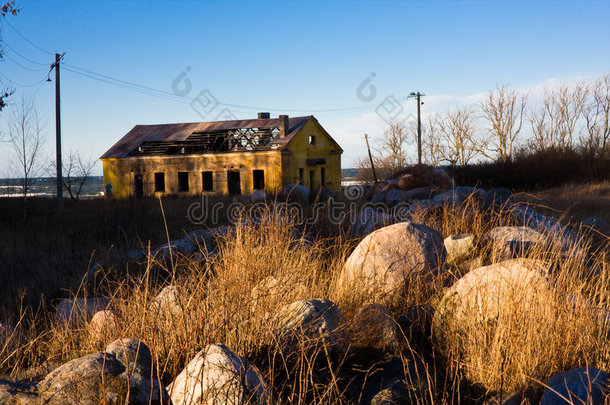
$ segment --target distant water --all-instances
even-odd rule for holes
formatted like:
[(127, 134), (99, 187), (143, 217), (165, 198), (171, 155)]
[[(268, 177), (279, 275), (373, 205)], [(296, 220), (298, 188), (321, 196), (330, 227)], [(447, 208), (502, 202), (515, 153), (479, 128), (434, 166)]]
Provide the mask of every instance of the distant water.
[[(56, 194), (56, 178), (38, 178), (34, 180), (29, 193), (30, 196), (49, 197), (54, 197)], [(102, 197), (104, 192), (103, 176), (92, 176), (83, 187), (80, 198), (93, 198)], [(0, 179), (0, 197), (21, 197), (20, 179)], [(355, 183), (354, 177), (359, 169), (342, 169), (342, 185), (350, 185)], [(64, 191), (64, 196), (68, 197), (67, 191)]]
[[(54, 178), (38, 178), (34, 179), (30, 187), (29, 196), (46, 197), (56, 197), (56, 179)], [(103, 176), (91, 176), (84, 185), (80, 194), (80, 198), (95, 198), (103, 196)], [(0, 197), (20, 197), (22, 192), (20, 184), (22, 179), (0, 179)], [(63, 195), (68, 198), (68, 193), (64, 190)]]

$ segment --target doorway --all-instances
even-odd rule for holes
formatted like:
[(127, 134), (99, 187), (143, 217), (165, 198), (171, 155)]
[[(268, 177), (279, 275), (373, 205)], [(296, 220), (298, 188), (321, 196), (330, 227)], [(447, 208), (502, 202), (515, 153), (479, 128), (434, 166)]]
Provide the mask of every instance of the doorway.
[(240, 173), (239, 171), (229, 171), (228, 174), (228, 190), (229, 194), (233, 195), (237, 195), (241, 194), (241, 190)]
[(256, 190), (263, 190), (265, 186), (264, 183), (264, 170), (253, 170), (253, 189)]
[(134, 177), (134, 194), (136, 198), (142, 198), (144, 193), (143, 175), (139, 174), (135, 174)]

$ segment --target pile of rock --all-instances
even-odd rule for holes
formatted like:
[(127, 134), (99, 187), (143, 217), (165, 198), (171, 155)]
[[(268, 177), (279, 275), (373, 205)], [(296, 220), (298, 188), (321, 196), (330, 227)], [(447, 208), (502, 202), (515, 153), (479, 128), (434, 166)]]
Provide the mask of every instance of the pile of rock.
[(120, 339), (108, 345), (105, 352), (88, 354), (65, 363), (52, 371), (40, 382), (27, 384), (4, 382), (0, 384), (0, 404), (92, 404), (107, 403), (154, 404), (169, 403), (169, 397), (163, 385), (157, 376), (150, 351), (146, 345), (134, 339)]

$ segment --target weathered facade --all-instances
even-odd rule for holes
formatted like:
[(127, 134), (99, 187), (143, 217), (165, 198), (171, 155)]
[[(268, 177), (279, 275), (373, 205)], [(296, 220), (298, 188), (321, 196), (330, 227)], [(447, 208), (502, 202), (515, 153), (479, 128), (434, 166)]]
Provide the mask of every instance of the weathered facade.
[(259, 119), (176, 124), (148, 125), (137, 125), (102, 156), (104, 183), (112, 185), (112, 194), (117, 197), (173, 195), (226, 194), (249, 194), (258, 189), (271, 193), (279, 192), (285, 184), (302, 184), (313, 190), (323, 187), (336, 191), (340, 191), (341, 173), (341, 155), (343, 151), (313, 116), (270, 118), (268, 113), (259, 113)]

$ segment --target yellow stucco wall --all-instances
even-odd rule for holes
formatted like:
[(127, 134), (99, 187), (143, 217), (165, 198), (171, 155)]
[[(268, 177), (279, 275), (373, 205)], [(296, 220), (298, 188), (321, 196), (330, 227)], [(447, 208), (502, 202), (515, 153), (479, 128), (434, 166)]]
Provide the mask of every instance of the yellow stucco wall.
[[(228, 171), (240, 171), (240, 180), (241, 194), (249, 195), (253, 190), (253, 170), (264, 170), (264, 190), (270, 193), (279, 191), (282, 185), (281, 178), (281, 151), (266, 151), (260, 152), (220, 153), (183, 156), (155, 156), (102, 159), (103, 167), (104, 184), (112, 183), (114, 197), (121, 198), (133, 196), (135, 192), (135, 175), (141, 175), (143, 180), (143, 196), (171, 195), (199, 195), (203, 192), (202, 187), (202, 171), (213, 171), (214, 190), (208, 193), (217, 194), (228, 194)], [(178, 192), (178, 172), (188, 172), (189, 191)], [(165, 173), (165, 191), (160, 193), (155, 191), (154, 173)]]
[[(296, 184), (301, 182), (299, 169), (303, 169), (303, 176), (302, 183), (307, 187), (314, 190), (322, 186), (335, 191), (341, 191), (341, 149), (327, 134), (325, 130), (315, 120), (311, 118), (282, 152), (282, 177), (284, 184), (292, 183)], [(306, 160), (324, 158), (326, 164), (308, 165)], [(315, 136), (315, 144), (309, 144), (309, 136)], [(324, 170), (324, 184), (322, 184), (322, 174)], [(310, 179), (314, 179), (311, 185)]]

